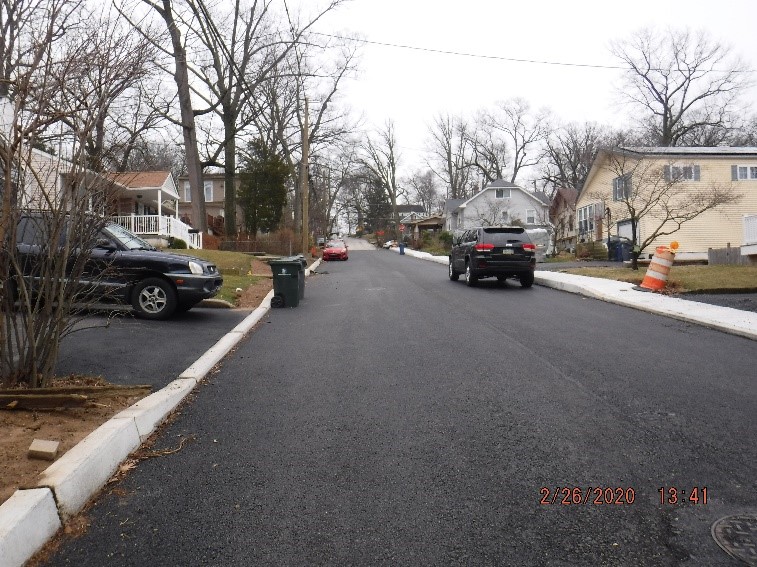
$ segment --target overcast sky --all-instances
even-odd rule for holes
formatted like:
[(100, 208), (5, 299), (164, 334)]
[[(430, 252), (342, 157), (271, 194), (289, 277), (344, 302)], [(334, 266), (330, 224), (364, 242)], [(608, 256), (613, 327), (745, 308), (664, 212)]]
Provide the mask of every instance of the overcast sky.
[[(609, 41), (626, 37), (644, 26), (705, 28), (713, 38), (732, 47), (752, 69), (757, 69), (757, 3), (752, 0), (636, 0), (632, 2), (537, 0), (515, 2), (504, 0), (467, 0), (451, 2), (440, 0), (353, 0), (321, 21), (315, 29), (324, 33), (358, 34), (368, 41), (361, 49), (361, 75), (343, 86), (343, 98), (356, 112), (364, 112), (368, 125), (382, 125), (387, 118), (395, 122), (404, 173), (422, 165), (427, 128), (437, 113), (468, 114), (507, 98), (524, 97), (535, 107), (548, 106), (561, 121), (593, 121), (617, 126), (625, 122), (612, 85), (617, 84), (620, 71), (600, 68), (620, 64), (609, 54)], [(426, 49), (469, 54), (477, 57), (433, 52)]]

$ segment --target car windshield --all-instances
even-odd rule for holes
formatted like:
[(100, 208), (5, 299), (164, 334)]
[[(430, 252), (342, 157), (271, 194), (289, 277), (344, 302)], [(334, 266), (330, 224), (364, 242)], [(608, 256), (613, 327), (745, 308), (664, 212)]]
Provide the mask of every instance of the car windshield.
[(327, 245), (328, 248), (344, 248), (346, 247), (344, 243), (342, 242), (330, 241)]
[(119, 225), (111, 223), (105, 227), (104, 232), (110, 237), (116, 240), (130, 250), (154, 250), (155, 248), (147, 242), (131, 232)]

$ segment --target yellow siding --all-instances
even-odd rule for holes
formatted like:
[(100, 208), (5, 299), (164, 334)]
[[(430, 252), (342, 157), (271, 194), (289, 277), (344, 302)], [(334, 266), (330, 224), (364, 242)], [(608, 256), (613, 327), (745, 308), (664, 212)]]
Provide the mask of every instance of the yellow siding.
[[(741, 246), (743, 239), (743, 216), (747, 214), (757, 214), (757, 180), (731, 181), (731, 165), (757, 166), (757, 157), (722, 156), (694, 156), (690, 158), (685, 156), (676, 156), (668, 160), (658, 160), (653, 164), (661, 168), (668, 163), (695, 164), (700, 166), (700, 181), (683, 181), (681, 187), (704, 191), (713, 186), (730, 190), (741, 196), (741, 200), (706, 212), (694, 219), (683, 224), (681, 229), (671, 235), (661, 237), (645, 249), (644, 253), (652, 253), (657, 245), (668, 245), (674, 240), (680, 243), (679, 253), (706, 253), (709, 247), (717, 248), (724, 247), (729, 243), (733, 246)], [(579, 208), (599, 200), (596, 196), (603, 196), (605, 205), (611, 207), (614, 223), (618, 220), (623, 220), (628, 214), (622, 203), (613, 202), (612, 197), (613, 180), (617, 174), (602, 163), (602, 168), (596, 170), (589, 183), (582, 193), (578, 204)], [(648, 217), (640, 220), (640, 235), (642, 241), (659, 224)], [(613, 226), (613, 235), (618, 230)]]

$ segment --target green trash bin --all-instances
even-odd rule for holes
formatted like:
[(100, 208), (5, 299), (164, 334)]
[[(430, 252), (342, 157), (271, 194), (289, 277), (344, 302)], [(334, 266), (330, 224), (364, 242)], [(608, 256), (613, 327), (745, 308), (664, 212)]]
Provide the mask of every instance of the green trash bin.
[(273, 277), (274, 298), (271, 301), (271, 307), (298, 307), (300, 298), (304, 295), (304, 272), (303, 263), (296, 257), (288, 257), (277, 260), (270, 261)]
[(300, 261), (301, 267), (298, 280), (299, 286), (299, 298), (300, 300), (304, 299), (305, 285), (305, 278), (306, 274), (307, 262), (303, 255), (299, 255), (295, 257)]

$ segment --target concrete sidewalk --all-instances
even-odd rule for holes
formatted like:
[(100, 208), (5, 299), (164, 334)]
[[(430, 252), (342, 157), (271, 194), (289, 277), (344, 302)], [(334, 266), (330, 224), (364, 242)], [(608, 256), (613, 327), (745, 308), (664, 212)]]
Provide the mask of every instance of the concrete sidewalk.
[[(573, 293), (693, 323), (751, 339), (757, 341), (757, 313), (677, 298), (655, 293), (636, 290), (634, 284), (612, 280), (582, 276), (538, 269), (535, 273), (535, 284)], [(446, 265), (448, 260), (447, 256), (437, 256), (405, 248), (405, 255)], [(391, 251), (400, 252), (396, 247)]]

